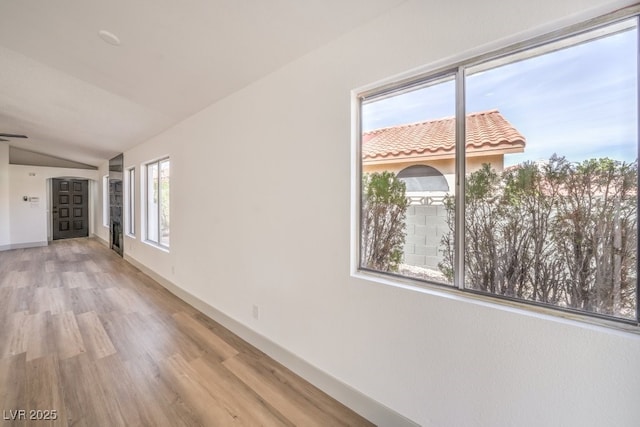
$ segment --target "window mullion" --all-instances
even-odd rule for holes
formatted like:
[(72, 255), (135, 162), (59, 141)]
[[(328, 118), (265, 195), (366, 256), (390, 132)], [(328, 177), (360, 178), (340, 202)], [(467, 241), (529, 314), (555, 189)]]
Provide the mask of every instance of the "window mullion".
[[(639, 326), (640, 324), (640, 284), (638, 275), (640, 259), (638, 255), (640, 252), (640, 237), (639, 239), (636, 230), (636, 321)], [(640, 115), (636, 113), (636, 131), (638, 136), (637, 139), (637, 153), (640, 153)], [(636, 103), (638, 103), (638, 111), (640, 111), (640, 72), (636, 71), (636, 76), (637, 86)], [(640, 211), (640, 197), (638, 197), (638, 189), (640, 189), (640, 173), (636, 172), (637, 181), (636, 198), (636, 212)], [(640, 70), (640, 31), (637, 32), (637, 43), (636, 47), (637, 51), (637, 70)], [(640, 18), (636, 16), (636, 25), (640, 27)], [(640, 163), (636, 157), (636, 168), (639, 168)]]
[(455, 176), (455, 203), (454, 256), (454, 285), (460, 289), (464, 289), (464, 277), (465, 269), (464, 262), (465, 240), (465, 170), (466, 111), (465, 106), (465, 68), (461, 66), (457, 68), (456, 77), (456, 146), (455, 151), (456, 155)]

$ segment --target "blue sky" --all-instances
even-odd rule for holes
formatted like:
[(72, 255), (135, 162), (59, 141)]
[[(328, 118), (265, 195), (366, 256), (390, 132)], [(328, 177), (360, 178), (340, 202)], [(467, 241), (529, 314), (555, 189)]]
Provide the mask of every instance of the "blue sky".
[[(496, 109), (527, 139), (525, 153), (505, 156), (505, 166), (528, 160), (548, 159), (553, 153), (566, 156), (569, 161), (579, 161), (589, 158), (606, 157), (630, 162), (637, 158), (637, 111), (638, 107), (637, 60), (637, 28), (604, 38), (473, 74), (471, 69), (466, 83), (467, 113)], [(366, 131), (382, 127), (453, 116), (455, 112), (455, 88), (453, 80), (363, 105), (363, 129)]]

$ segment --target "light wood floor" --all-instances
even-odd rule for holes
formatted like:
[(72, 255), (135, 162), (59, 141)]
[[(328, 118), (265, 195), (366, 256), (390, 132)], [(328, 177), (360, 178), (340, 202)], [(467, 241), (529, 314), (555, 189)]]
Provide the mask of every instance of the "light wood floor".
[[(0, 425), (38, 425), (110, 426), (127, 425), (162, 426), (225, 426), (229, 425), (304, 426), (372, 425), (365, 420), (176, 297), (93, 239), (75, 239), (55, 242), (47, 247), (0, 252), (0, 412)], [(30, 421), (29, 417), (42, 417), (52, 410), (56, 411), (57, 421)], [(25, 410), (25, 420), (10, 421), (21, 416), (18, 410)]]

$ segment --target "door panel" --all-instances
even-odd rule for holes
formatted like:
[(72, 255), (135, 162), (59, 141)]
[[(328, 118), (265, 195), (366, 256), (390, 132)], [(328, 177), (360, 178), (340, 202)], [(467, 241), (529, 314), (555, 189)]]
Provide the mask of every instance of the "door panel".
[(88, 180), (60, 179), (53, 179), (52, 198), (52, 213), (53, 235), (53, 240), (88, 236)]
[(109, 193), (110, 215), (110, 247), (117, 253), (122, 256), (124, 251), (122, 210), (123, 204), (123, 155), (121, 154), (109, 160)]

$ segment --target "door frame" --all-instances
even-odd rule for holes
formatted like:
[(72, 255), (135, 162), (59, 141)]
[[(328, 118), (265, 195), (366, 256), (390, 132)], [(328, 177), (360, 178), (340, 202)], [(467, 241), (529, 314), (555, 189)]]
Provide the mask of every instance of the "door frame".
[(97, 183), (96, 179), (80, 176), (71, 176), (66, 175), (62, 176), (53, 176), (46, 179), (46, 185), (47, 189), (46, 194), (46, 201), (47, 241), (50, 243), (53, 239), (53, 179), (69, 179), (84, 180), (88, 181), (88, 236), (90, 237), (95, 236), (95, 209), (94, 202), (96, 200)]

